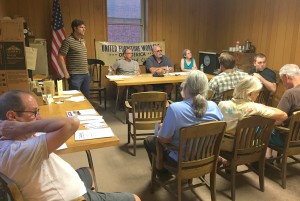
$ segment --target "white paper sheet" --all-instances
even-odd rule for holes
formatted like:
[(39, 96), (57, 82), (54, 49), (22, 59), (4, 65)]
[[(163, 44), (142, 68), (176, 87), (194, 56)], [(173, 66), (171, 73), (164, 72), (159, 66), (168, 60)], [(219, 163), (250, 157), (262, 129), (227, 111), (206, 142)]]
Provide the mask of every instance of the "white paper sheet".
[(69, 90), (67, 91), (63, 91), (63, 94), (66, 95), (71, 95), (78, 94), (81, 92), (77, 90)]
[(79, 130), (75, 132), (75, 139), (76, 141), (83, 140), (93, 139), (100, 138), (104, 138), (113, 137), (114, 135), (111, 129), (111, 128), (107, 127), (109, 128), (96, 129), (86, 130)]
[(66, 101), (80, 102), (85, 100), (84, 96), (76, 96), (66, 99)]

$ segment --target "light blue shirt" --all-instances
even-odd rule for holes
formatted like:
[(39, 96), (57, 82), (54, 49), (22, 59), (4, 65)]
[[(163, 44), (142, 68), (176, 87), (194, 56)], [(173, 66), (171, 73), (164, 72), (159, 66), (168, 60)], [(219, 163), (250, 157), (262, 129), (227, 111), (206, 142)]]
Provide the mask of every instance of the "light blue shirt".
[[(208, 104), (206, 114), (201, 118), (197, 118), (194, 113), (194, 110), (192, 106), (192, 99), (187, 99), (180, 102), (172, 103), (169, 107), (166, 114), (162, 127), (159, 131), (158, 136), (166, 138), (172, 138), (172, 143), (179, 148), (180, 128), (187, 127), (205, 122), (215, 121), (219, 121), (223, 120), (223, 116), (216, 103), (211, 101), (207, 101)], [(172, 158), (177, 161), (178, 159), (178, 152), (171, 151), (169, 155)]]

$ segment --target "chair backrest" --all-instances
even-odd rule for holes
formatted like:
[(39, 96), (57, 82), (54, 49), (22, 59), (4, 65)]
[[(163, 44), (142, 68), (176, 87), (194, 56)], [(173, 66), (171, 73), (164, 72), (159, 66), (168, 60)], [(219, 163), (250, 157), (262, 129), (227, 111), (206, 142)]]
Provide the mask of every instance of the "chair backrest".
[(151, 92), (145, 92), (135, 93), (131, 95), (131, 99), (133, 122), (135, 125), (135, 129), (140, 130), (149, 130), (154, 128), (155, 123), (159, 123), (163, 122), (164, 117), (165, 117), (167, 101), (167, 94), (164, 92), (158, 92), (155, 91)]
[(234, 156), (234, 160), (240, 160), (244, 165), (245, 161), (250, 162), (258, 161), (261, 157), (265, 157), (266, 148), (267, 148), (270, 136), (272, 131), (274, 127), (275, 120), (268, 118), (260, 116), (254, 115), (255, 116), (246, 117), (240, 120), (237, 125), (234, 144), (234, 150), (233, 152)]
[(257, 98), (255, 102), (270, 106), (271, 104), (272, 99), (273, 95), (272, 95), (271, 91), (270, 91), (264, 87), (263, 88), (260, 92), (258, 97)]
[(101, 87), (101, 78), (102, 74), (101, 70), (102, 66), (106, 65), (105, 64), (102, 60), (94, 59), (88, 59), (89, 71), (91, 79), (91, 82), (99, 82), (99, 86)]
[(212, 100), (212, 98), (214, 94), (215, 93), (211, 90), (209, 90), (207, 91), (207, 95), (206, 99), (208, 100)]
[(198, 176), (196, 175), (204, 175), (208, 173), (216, 170), (217, 159), (218, 159), (222, 138), (226, 127), (226, 122), (220, 121), (216, 121), (212, 122), (209, 122), (187, 127), (181, 129), (179, 151), (178, 170), (178, 174), (181, 174), (181, 179), (188, 179), (193, 178)]
[(299, 147), (300, 145), (300, 111), (296, 111), (298, 112), (294, 112), (291, 118), (289, 125), (289, 131), (288, 135), (289, 135), (288, 141), (286, 141), (288, 147)]
[[(1, 189), (8, 194), (2, 196), (9, 196), (9, 199), (6, 200), (16, 201), (23, 201), (23, 198), (21, 193), (16, 184), (5, 175), (1, 173), (0, 174), (0, 191)], [(2, 198), (5, 200), (7, 199), (6, 198)]]
[(222, 101), (231, 100), (233, 96), (233, 93), (234, 89), (229, 89), (231, 90), (228, 90), (224, 92), (223, 93), (222, 97)]

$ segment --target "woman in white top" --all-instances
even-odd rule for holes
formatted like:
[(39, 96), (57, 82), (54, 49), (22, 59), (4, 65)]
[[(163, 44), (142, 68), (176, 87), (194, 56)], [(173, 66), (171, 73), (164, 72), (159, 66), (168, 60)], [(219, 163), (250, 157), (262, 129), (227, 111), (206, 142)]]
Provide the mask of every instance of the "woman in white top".
[(276, 108), (263, 105), (264, 104), (256, 103), (254, 102), (258, 96), (260, 91), (262, 88), (262, 84), (258, 78), (249, 75), (242, 79), (237, 85), (234, 90), (232, 100), (226, 101), (221, 101), (218, 105), (224, 117), (224, 119), (227, 123), (226, 133), (233, 135), (235, 135), (235, 132), (238, 121), (244, 117), (252, 115), (258, 115), (270, 118), (280, 122), (284, 121), (287, 117), (286, 113)]

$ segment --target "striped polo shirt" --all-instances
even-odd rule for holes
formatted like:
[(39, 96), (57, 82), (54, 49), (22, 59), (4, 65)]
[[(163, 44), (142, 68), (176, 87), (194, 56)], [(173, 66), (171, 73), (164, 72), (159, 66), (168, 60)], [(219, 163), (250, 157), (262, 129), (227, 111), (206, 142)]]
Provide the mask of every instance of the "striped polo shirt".
[(65, 56), (66, 58), (66, 66), (69, 73), (70, 74), (87, 74), (88, 72), (87, 54), (87, 50), (85, 46), (85, 41), (82, 39), (77, 39), (71, 34), (69, 37), (64, 40), (61, 47), (59, 51), (60, 54)]

